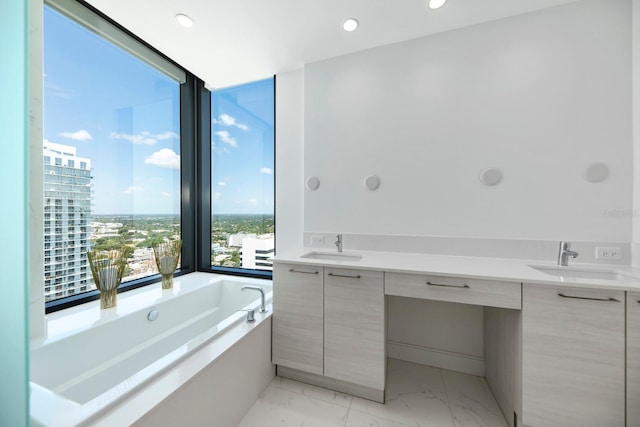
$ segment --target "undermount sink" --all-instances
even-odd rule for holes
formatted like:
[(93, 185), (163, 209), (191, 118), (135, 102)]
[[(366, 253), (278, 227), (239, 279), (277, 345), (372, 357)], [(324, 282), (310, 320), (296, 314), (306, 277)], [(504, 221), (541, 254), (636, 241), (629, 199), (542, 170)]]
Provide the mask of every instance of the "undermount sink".
[(540, 266), (528, 265), (532, 268), (546, 274), (567, 279), (589, 279), (600, 280), (623, 281), (640, 281), (640, 279), (622, 273), (614, 270), (604, 269), (595, 269), (584, 267), (568, 267)]
[(335, 261), (352, 262), (356, 262), (361, 261), (363, 257), (359, 254), (346, 253), (342, 253), (334, 252), (336, 253), (322, 252), (310, 252), (301, 256), (301, 258), (314, 259), (320, 260)]

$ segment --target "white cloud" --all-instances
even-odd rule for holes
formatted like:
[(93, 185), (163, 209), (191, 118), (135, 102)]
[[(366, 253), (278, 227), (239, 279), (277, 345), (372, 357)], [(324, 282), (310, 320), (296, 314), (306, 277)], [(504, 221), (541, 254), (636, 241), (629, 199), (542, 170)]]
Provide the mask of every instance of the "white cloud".
[(214, 134), (219, 137), (220, 141), (232, 147), (237, 147), (237, 142), (235, 138), (231, 137), (231, 136), (228, 131), (218, 131), (214, 132)]
[(141, 187), (135, 186), (131, 186), (121, 192), (124, 194), (129, 194), (129, 195), (134, 193), (143, 191), (143, 188)]
[(264, 174), (271, 175), (273, 174), (272, 168), (264, 167), (260, 169), (260, 172)]
[(227, 114), (221, 114), (218, 119), (213, 119), (214, 124), (221, 124), (228, 127), (233, 126), (234, 126), (244, 131), (248, 131), (249, 130), (249, 126), (245, 124), (241, 123), (238, 123), (236, 119), (234, 117)]
[(145, 164), (149, 164), (167, 168), (179, 169), (180, 165), (180, 156), (170, 149), (165, 148), (153, 153), (151, 156), (150, 156), (145, 159)]
[(223, 194), (220, 192), (215, 192), (213, 195), (215, 200), (219, 200), (221, 198)]
[(252, 198), (248, 199), (248, 202), (253, 206), (257, 206), (258, 204), (258, 200), (255, 198)]
[(159, 134), (155, 134), (155, 137), (159, 140), (164, 140), (171, 139), (175, 138), (175, 139), (179, 138), (179, 135), (176, 133), (171, 131), (167, 131)]
[(218, 182), (218, 186), (222, 187), (227, 185), (228, 182), (232, 180), (232, 178), (231, 176), (227, 176), (223, 178)]
[(44, 90), (46, 94), (64, 99), (72, 99), (74, 96), (74, 92), (63, 87), (57, 84), (52, 82), (48, 79), (45, 79), (44, 84)]
[(74, 132), (64, 132), (60, 133), (60, 136), (70, 139), (79, 141), (83, 141), (92, 140), (93, 138), (90, 133), (86, 130), (82, 129)]
[(160, 140), (164, 140), (176, 138), (176, 139), (180, 136), (174, 132), (168, 131), (161, 133), (157, 134), (153, 134), (147, 131), (145, 131), (135, 134), (116, 133), (116, 132), (111, 133), (110, 137), (113, 139), (125, 140), (130, 142), (134, 144), (151, 145), (156, 144)]
[(167, 192), (162, 192), (162, 195), (165, 197), (171, 197), (171, 193)]

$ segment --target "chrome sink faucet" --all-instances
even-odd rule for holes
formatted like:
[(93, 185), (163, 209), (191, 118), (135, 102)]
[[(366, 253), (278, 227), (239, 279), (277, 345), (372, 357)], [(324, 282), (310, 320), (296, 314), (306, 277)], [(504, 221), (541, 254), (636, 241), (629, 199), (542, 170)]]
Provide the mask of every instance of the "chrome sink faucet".
[(259, 311), (259, 312), (264, 313), (268, 310), (266, 310), (265, 301), (265, 297), (264, 290), (260, 287), (258, 286), (246, 285), (241, 288), (242, 291), (247, 290), (255, 290), (260, 292), (261, 296), (261, 307)]
[(559, 246), (558, 259), (558, 266), (568, 266), (569, 258), (577, 258), (579, 254), (577, 252), (570, 250), (570, 242), (561, 241)]
[(336, 239), (335, 243), (338, 252), (341, 253), (343, 250), (342, 234), (339, 234), (335, 237), (337, 237), (337, 241)]

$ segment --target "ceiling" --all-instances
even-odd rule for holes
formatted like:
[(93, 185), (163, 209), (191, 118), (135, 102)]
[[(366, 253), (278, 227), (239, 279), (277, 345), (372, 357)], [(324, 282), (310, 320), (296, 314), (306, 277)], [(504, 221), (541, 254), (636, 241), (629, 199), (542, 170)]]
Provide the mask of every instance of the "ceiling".
[[(269, 77), (275, 74), (300, 68), (305, 64), (369, 48), (425, 36), (436, 33), (573, 2), (578, 0), (450, 0), (440, 10), (427, 9), (425, 0), (159, 0), (88, 0), (88, 2), (206, 82), (209, 88), (225, 87)], [(357, 17), (361, 26), (355, 31), (349, 34), (341, 29), (342, 22), (349, 17)], [(187, 14), (195, 21), (192, 28), (181, 27), (174, 18), (177, 13)]]

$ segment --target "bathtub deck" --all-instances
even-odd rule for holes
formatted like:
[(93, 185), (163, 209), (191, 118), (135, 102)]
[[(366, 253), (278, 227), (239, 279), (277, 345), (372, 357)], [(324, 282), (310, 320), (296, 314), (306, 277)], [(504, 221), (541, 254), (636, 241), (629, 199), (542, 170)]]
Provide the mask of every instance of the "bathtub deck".
[(508, 427), (484, 378), (469, 375), (393, 359), (388, 359), (387, 402), (384, 406), (374, 402), (277, 377), (270, 384), (240, 423), (238, 427), (264, 427), (288, 425), (298, 425), (323, 427), (340, 426), (356, 427), (363, 426), (397, 427), (408, 426), (453, 427)]

